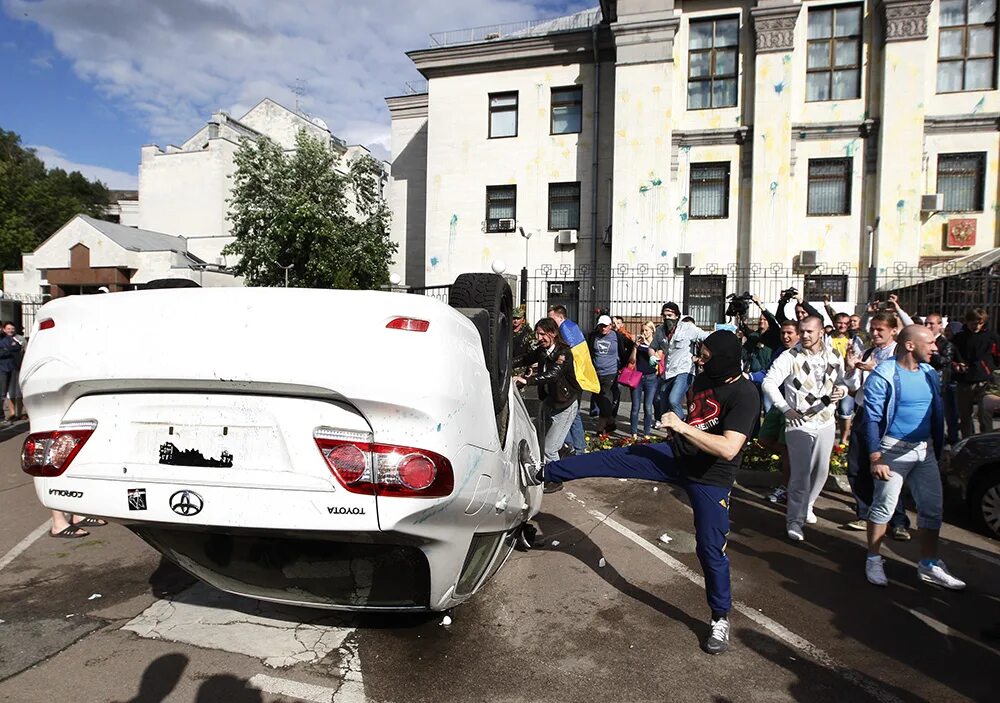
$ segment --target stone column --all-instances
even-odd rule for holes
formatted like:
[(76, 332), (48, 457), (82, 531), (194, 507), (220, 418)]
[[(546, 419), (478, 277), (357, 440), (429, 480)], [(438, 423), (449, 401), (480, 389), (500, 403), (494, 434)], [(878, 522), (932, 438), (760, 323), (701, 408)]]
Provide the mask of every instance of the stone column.
[(614, 120), (614, 141), (612, 239), (611, 264), (647, 264), (672, 262), (675, 253), (676, 230), (671, 231), (671, 223), (667, 213), (673, 210), (668, 194), (670, 186), (671, 137), (674, 121), (674, 106), (672, 102), (674, 74), (674, 39), (681, 20), (668, 0), (623, 0), (617, 4), (617, 20), (611, 26), (616, 49)]
[(877, 263), (879, 268), (890, 266), (897, 261), (915, 265), (919, 259), (921, 230), (920, 215), (920, 185), (924, 183), (922, 176), (927, 52), (936, 52), (936, 47), (928, 41), (927, 20), (932, 0), (882, 0), (881, 6), (885, 43), (882, 62), (881, 123), (878, 163), (876, 212), (880, 219), (877, 235)]
[(790, 267), (795, 253), (788, 248), (788, 241), (795, 241), (788, 230), (793, 188), (790, 180), (792, 100), (802, 98), (792, 94), (793, 49), (796, 24), (801, 8), (799, 4), (763, 2), (751, 11), (756, 43), (752, 154), (753, 158), (751, 231), (749, 251), (740, 251), (739, 265), (780, 263)]

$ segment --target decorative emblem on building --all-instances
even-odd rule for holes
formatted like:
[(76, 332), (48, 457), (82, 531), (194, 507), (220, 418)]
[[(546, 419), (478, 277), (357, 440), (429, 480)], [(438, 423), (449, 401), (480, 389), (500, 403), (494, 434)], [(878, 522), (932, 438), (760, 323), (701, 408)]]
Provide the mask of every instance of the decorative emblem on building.
[(794, 46), (794, 31), (800, 7), (799, 5), (770, 8), (758, 8), (751, 11), (756, 38), (756, 53), (763, 53), (783, 51), (791, 51)]
[(964, 218), (960, 219), (952, 219), (948, 221), (947, 226), (946, 246), (949, 248), (969, 248), (975, 245), (976, 241), (977, 227), (977, 220), (969, 218)]
[(884, 0), (883, 5), (885, 16), (885, 42), (914, 40), (927, 38), (927, 20), (931, 5), (931, 0)]

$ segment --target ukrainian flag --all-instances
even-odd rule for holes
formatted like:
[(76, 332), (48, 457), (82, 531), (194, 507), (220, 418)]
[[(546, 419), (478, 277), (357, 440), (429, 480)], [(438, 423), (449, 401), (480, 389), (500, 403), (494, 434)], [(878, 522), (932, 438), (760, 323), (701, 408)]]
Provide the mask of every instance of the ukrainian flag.
[(586, 339), (578, 325), (567, 318), (560, 325), (560, 334), (563, 339), (571, 348), (573, 355), (576, 380), (581, 389), (594, 393), (599, 392), (600, 386)]

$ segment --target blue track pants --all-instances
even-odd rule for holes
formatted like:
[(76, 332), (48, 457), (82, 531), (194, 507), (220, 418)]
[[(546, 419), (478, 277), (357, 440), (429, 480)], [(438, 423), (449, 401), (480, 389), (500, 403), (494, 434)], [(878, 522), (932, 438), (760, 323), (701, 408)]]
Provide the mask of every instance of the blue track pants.
[(696, 552), (704, 574), (707, 600), (714, 619), (729, 613), (732, 604), (729, 561), (726, 552), (726, 540), (729, 529), (729, 500), (730, 488), (714, 486), (692, 481), (683, 475), (679, 460), (674, 457), (670, 443), (640, 444), (569, 457), (545, 465), (545, 480), (561, 482), (591, 477), (631, 478), (673, 483), (685, 489), (694, 513)]

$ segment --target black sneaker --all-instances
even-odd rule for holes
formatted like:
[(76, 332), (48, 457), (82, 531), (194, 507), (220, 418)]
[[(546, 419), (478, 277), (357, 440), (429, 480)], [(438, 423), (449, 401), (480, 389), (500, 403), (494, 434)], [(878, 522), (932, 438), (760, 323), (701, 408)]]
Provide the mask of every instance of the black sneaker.
[(557, 492), (563, 489), (563, 483), (554, 481), (545, 481), (543, 488), (543, 493), (548, 494)]
[(705, 652), (711, 654), (720, 654), (726, 651), (729, 645), (729, 637), (730, 625), (727, 617), (723, 617), (711, 622), (711, 632), (709, 636), (703, 643), (702, 647)]
[(575, 449), (569, 444), (564, 444), (559, 451), (559, 457), (564, 458), (575, 455), (576, 453)]

